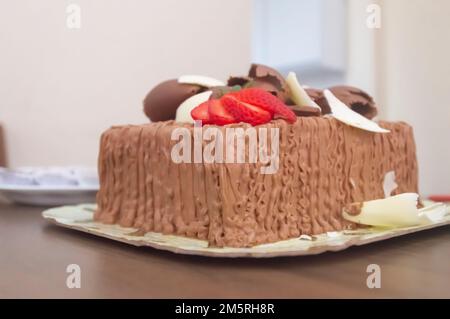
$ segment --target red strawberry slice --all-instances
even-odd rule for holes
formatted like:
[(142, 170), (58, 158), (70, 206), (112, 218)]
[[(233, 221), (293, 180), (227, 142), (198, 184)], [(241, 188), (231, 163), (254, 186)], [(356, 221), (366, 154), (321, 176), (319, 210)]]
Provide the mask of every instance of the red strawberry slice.
[(208, 102), (208, 110), (210, 123), (218, 125), (224, 125), (234, 123), (236, 123), (236, 120), (233, 115), (229, 113), (221, 102), (221, 100), (216, 99), (212, 99), (206, 102)]
[(226, 95), (221, 98), (221, 101), (226, 110), (235, 118), (237, 122), (243, 122), (248, 123), (254, 126), (262, 124), (269, 122), (272, 118), (272, 114), (269, 112), (253, 105), (239, 101), (233, 96)]
[(193, 109), (191, 111), (191, 115), (194, 120), (201, 120), (202, 122), (202, 124), (208, 124), (210, 123), (210, 119), (208, 111), (208, 107), (209, 101), (207, 101), (202, 103)]
[(228, 93), (233, 96), (240, 101), (246, 103), (259, 107), (273, 114), (275, 118), (281, 118), (285, 120), (290, 123), (294, 123), (297, 118), (294, 112), (286, 106), (283, 102), (273, 95), (266, 91), (258, 88), (247, 88), (236, 92)]

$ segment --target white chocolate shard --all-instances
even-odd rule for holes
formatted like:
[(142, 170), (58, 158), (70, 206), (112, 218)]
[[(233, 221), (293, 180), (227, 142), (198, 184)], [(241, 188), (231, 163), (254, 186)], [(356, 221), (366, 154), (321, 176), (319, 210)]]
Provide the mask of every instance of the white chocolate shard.
[(352, 204), (356, 207), (359, 212), (351, 212), (346, 210), (349, 208), (344, 208), (343, 215), (345, 219), (359, 224), (382, 227), (408, 227), (439, 222), (446, 215), (447, 211), (446, 205), (439, 203), (418, 210), (417, 206), (419, 195), (415, 193), (405, 193), (393, 196), (387, 198)]
[(356, 112), (347, 106), (337, 98), (334, 95), (330, 90), (324, 90), (324, 95), (327, 100), (331, 110), (331, 116), (344, 123), (351, 126), (364, 130), (377, 133), (389, 133), (390, 131), (386, 129), (382, 128), (375, 122), (370, 120)]
[(311, 241), (314, 239), (310, 236), (305, 234), (303, 234), (298, 238), (301, 240), (306, 240)]
[(334, 238), (341, 237), (343, 234), (340, 232), (335, 231), (331, 232), (328, 232), (326, 233), (329, 238)]
[(194, 123), (194, 120), (191, 115), (191, 111), (196, 107), (209, 99), (212, 93), (212, 91), (204, 91), (206, 92), (199, 93), (195, 95), (190, 97), (181, 103), (179, 107), (177, 108), (175, 121), (178, 122), (190, 123)]
[(385, 198), (390, 197), (392, 193), (398, 186), (396, 183), (395, 178), (395, 171), (390, 171), (385, 174), (383, 184), (383, 188), (385, 196)]
[(434, 223), (438, 222), (444, 218), (448, 213), (448, 206), (442, 203), (435, 203), (431, 205), (420, 209), (419, 210), (419, 215), (422, 220), (423, 223)]
[(207, 76), (199, 75), (183, 75), (178, 78), (178, 83), (189, 84), (198, 85), (204, 87), (209, 88), (217, 86), (225, 86), (225, 83), (219, 80)]
[(286, 78), (286, 82), (289, 88), (290, 92), (290, 97), (294, 103), (298, 106), (307, 106), (314, 107), (320, 109), (321, 109), (319, 105), (315, 102), (312, 99), (307, 93), (304, 88), (300, 84), (295, 73), (293, 72), (289, 72), (288, 76)]

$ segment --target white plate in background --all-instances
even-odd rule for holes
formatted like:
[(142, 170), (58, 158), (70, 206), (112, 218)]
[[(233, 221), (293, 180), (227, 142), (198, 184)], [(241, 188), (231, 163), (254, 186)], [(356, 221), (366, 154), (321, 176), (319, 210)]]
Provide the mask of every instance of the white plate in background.
[(0, 168), (0, 196), (11, 202), (22, 204), (45, 206), (71, 205), (88, 202), (94, 203), (96, 194), (99, 188), (97, 174), (95, 169), (79, 167), (30, 167), (28, 168), (8, 169)]
[(44, 206), (72, 205), (82, 203), (95, 203), (95, 197), (99, 187), (91, 186), (60, 186), (56, 187), (38, 186), (8, 185), (0, 185), (0, 194), (6, 199), (11, 202), (22, 204)]

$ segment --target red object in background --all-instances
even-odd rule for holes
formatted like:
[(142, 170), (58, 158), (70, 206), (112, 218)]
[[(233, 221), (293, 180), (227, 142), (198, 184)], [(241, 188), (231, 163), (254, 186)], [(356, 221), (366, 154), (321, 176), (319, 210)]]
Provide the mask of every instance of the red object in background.
[(450, 202), (450, 195), (431, 195), (427, 198), (433, 201), (440, 202)]

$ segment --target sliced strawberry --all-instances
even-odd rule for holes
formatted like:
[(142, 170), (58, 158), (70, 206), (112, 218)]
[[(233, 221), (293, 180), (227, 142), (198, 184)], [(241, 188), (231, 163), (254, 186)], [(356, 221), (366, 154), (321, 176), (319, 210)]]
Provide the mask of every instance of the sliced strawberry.
[(193, 109), (191, 111), (191, 115), (194, 120), (201, 120), (202, 122), (202, 124), (208, 124), (210, 123), (210, 119), (208, 111), (208, 105), (209, 101), (207, 101), (202, 103)]
[(272, 114), (269, 112), (253, 105), (239, 101), (234, 96), (226, 95), (221, 98), (222, 104), (229, 113), (233, 115), (237, 122), (243, 122), (248, 123), (254, 126), (262, 124), (269, 122), (272, 118)]
[(280, 107), (279, 104), (283, 104), (280, 100), (273, 95), (264, 90), (257, 88), (247, 88), (242, 90), (230, 93), (232, 95), (239, 100), (243, 102), (258, 106), (274, 114), (276, 111), (277, 107)]
[(284, 119), (290, 123), (294, 123), (297, 118), (294, 112), (286, 106), (283, 102), (273, 95), (266, 91), (258, 88), (247, 88), (236, 92), (228, 93), (233, 96), (240, 101), (246, 103), (259, 107), (273, 114), (275, 118), (280, 118)]
[(236, 123), (236, 119), (227, 111), (221, 102), (222, 101), (217, 99), (213, 99), (206, 102), (208, 102), (208, 107), (209, 119), (211, 124), (222, 125), (230, 124), (232, 123)]

